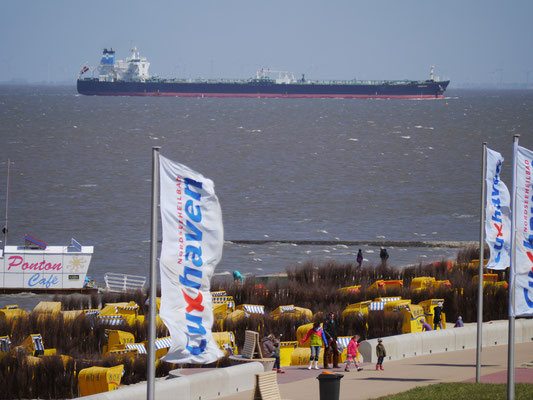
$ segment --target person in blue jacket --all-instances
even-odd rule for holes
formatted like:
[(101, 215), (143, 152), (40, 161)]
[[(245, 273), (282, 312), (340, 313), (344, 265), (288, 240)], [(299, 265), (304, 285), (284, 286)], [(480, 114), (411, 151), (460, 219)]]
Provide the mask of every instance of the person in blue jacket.
[(234, 282), (242, 284), (243, 282), (243, 277), (241, 273), (237, 270), (233, 271)]

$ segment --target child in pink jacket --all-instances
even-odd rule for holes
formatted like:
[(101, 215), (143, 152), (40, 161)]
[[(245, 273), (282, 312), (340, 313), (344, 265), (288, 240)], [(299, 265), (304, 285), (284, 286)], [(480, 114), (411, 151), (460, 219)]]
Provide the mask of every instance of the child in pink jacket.
[(347, 349), (347, 358), (345, 370), (347, 372), (349, 371), (349, 367), (351, 362), (353, 362), (358, 371), (359, 371), (363, 370), (357, 362), (357, 350), (359, 346), (360, 335), (354, 335), (348, 344)]

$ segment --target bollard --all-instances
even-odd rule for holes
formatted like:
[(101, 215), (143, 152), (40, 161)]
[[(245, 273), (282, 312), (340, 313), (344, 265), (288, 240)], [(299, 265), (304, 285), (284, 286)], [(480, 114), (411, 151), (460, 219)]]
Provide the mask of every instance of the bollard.
[(341, 374), (322, 373), (316, 377), (319, 381), (320, 400), (339, 400), (340, 392), (340, 380), (345, 375)]

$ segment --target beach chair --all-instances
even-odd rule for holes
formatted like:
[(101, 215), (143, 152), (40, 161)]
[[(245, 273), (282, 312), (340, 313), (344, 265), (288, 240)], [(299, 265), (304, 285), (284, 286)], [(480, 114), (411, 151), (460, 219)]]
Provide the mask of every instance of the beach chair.
[(11, 342), (9, 336), (1, 336), (0, 339), (0, 352), (2, 352), (6, 353), (10, 351)]
[(263, 366), (265, 371), (271, 371), (274, 365), (275, 359), (273, 358), (264, 358), (262, 352), (259, 340), (259, 333), (254, 331), (247, 330), (245, 333), (245, 342), (242, 350), (240, 355), (234, 355), (229, 357), (230, 361), (234, 364), (239, 364), (249, 362), (260, 362)]
[(277, 381), (277, 373), (274, 371), (270, 371), (259, 374), (255, 374), (255, 385), (254, 389), (253, 400), (281, 400), (279, 389)]
[(259, 340), (259, 333), (254, 331), (247, 330), (245, 333), (245, 340), (244, 347), (241, 353), (243, 358), (251, 359), (255, 358), (262, 359), (263, 357), (261, 348)]
[(171, 346), (171, 340), (170, 336), (166, 336), (168, 337), (159, 338), (155, 340), (156, 358), (159, 359), (168, 353), (168, 351)]

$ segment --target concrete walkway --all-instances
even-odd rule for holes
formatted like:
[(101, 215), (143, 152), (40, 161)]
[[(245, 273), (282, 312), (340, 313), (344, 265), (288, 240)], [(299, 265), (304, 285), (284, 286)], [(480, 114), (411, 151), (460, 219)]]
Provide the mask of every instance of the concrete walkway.
[[(410, 358), (397, 361), (384, 362), (384, 371), (375, 371), (375, 365), (363, 364), (363, 371), (358, 372), (354, 370), (345, 373), (342, 368), (328, 371), (343, 374), (340, 390), (340, 399), (352, 400), (357, 399), (369, 399), (405, 391), (416, 387), (444, 382), (471, 382), (475, 381), (476, 350), (472, 349)], [(319, 381), (315, 378), (323, 371), (309, 370), (303, 367), (285, 367), (286, 374), (278, 374), (278, 383), (282, 399), (303, 400), (310, 400), (319, 399)], [(491, 383), (507, 383), (507, 346), (485, 347), (482, 352), (482, 382)], [(533, 342), (515, 344), (515, 383), (533, 383), (533, 368), (521, 368), (521, 365), (533, 361)], [(253, 393), (249, 391), (223, 398), (236, 400), (243, 399), (249, 400)]]

